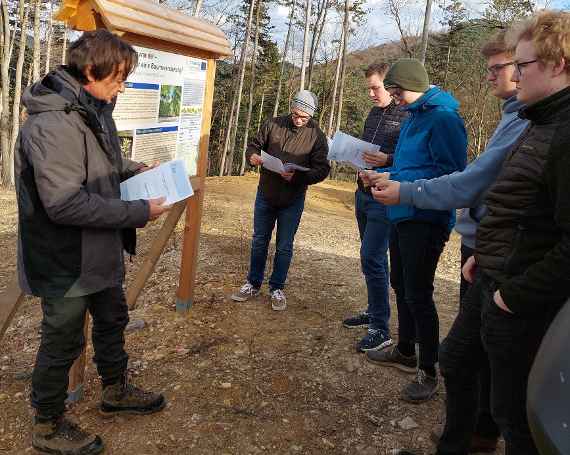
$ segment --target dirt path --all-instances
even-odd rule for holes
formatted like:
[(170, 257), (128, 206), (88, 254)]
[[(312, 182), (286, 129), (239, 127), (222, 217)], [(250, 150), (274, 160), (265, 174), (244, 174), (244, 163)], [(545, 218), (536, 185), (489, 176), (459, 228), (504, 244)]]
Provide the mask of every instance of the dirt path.
[[(178, 316), (173, 310), (183, 226), (179, 225), (130, 319), (145, 319), (146, 328), (128, 333), (127, 341), (133, 380), (146, 387), (164, 391), (169, 401), (168, 409), (155, 416), (103, 420), (96, 411), (101, 392), (92, 363), (87, 370), (86, 399), (70, 411), (82, 424), (101, 435), (107, 444), (107, 454), (359, 454), (389, 454), (392, 449), (411, 446), (429, 449), (429, 430), (441, 419), (443, 391), (432, 402), (415, 407), (398, 400), (399, 391), (409, 377), (368, 363), (353, 348), (364, 332), (342, 329), (340, 322), (346, 316), (366, 306), (365, 286), (359, 270), (359, 241), (353, 213), (353, 185), (327, 182), (311, 188), (296, 242), (295, 255), (288, 279), (288, 311), (273, 313), (268, 305), (266, 288), (255, 302), (235, 304), (226, 297), (242, 282), (247, 271), (253, 202), (257, 180), (255, 176), (208, 179), (195, 304), (187, 317)], [(0, 453), (28, 453), (31, 410), (28, 403), (31, 369), (38, 343), (39, 309), (37, 300), (29, 299), (14, 321), (2, 343), (0, 354)], [(437, 273), (436, 300), (440, 313), (441, 333), (445, 335), (456, 312), (459, 240), (453, 236), (444, 253)], [(0, 244), (3, 254), (0, 276), (0, 290), (13, 275), (15, 264), (15, 205), (13, 193), (0, 193)], [(143, 231), (138, 244), (147, 249), (156, 224)], [(402, 429), (400, 422), (409, 416), (419, 427), (409, 430)], [(140, 262), (140, 256), (130, 265), (129, 279)], [(396, 336), (395, 316), (391, 328)]]

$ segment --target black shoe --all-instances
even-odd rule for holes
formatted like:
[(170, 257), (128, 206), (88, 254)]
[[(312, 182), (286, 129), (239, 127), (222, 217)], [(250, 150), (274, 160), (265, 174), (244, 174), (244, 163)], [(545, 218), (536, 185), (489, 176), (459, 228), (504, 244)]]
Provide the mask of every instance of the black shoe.
[(415, 373), (417, 369), (417, 359), (416, 355), (410, 356), (405, 356), (401, 354), (396, 345), (392, 348), (386, 349), (379, 351), (367, 351), (366, 356), (367, 360), (376, 364), (396, 368), (406, 373)]
[(380, 330), (370, 329), (369, 327), (367, 335), (360, 340), (357, 344), (357, 351), (361, 352), (374, 351), (378, 351), (386, 348), (392, 345), (393, 343), (392, 339), (387, 335)]
[(366, 313), (362, 313), (352, 317), (348, 318), (343, 321), (343, 326), (350, 329), (357, 328), (368, 327), (370, 320), (370, 316)]
[(32, 433), (32, 445), (35, 450), (44, 453), (59, 455), (95, 455), (100, 453), (105, 449), (100, 436), (92, 435), (84, 431), (76, 424), (62, 416), (55, 418), (42, 418), (38, 416), (35, 418)]
[(430, 376), (422, 369), (418, 369), (417, 374), (415, 379), (403, 389), (401, 396), (404, 401), (412, 403), (421, 403), (430, 400), (436, 393), (438, 386), (438, 381), (437, 376)]
[(166, 406), (166, 401), (163, 395), (151, 392), (145, 391), (125, 381), (104, 387), (100, 411), (103, 416), (112, 416), (118, 414), (142, 414), (140, 415), (150, 414), (161, 411)]
[[(469, 453), (493, 453), (496, 451), (498, 443), (498, 438), (494, 437), (482, 436), (478, 434), (473, 434), (471, 438)], [(430, 437), (431, 441), (437, 446), (443, 434), (444, 428), (444, 424), (437, 425), (431, 432)]]

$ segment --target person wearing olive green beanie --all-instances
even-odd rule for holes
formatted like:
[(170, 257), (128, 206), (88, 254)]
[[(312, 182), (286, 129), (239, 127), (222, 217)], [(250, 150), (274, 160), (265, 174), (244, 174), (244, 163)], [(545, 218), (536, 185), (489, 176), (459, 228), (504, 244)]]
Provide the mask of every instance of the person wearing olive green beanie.
[[(392, 236), (390, 242), (390, 281), (396, 295), (399, 326), (398, 344), (394, 348), (367, 352), (367, 358), (372, 362), (408, 371), (417, 364), (416, 378), (402, 390), (402, 398), (409, 402), (418, 403), (431, 399), (436, 392), (438, 383), (435, 365), (438, 360), (439, 338), (439, 325), (437, 312), (433, 299), (434, 276), (438, 261), (455, 221), (454, 211), (418, 209), (410, 205), (388, 206), (388, 217), (393, 225)], [(397, 181), (414, 181), (418, 179), (428, 179), (463, 170), (466, 165), (467, 136), (462, 118), (458, 114), (459, 103), (449, 94), (436, 87), (430, 87), (428, 74), (420, 61), (413, 59), (401, 59), (392, 66), (384, 80), (384, 84), (396, 103), (409, 113), (409, 117), (402, 125), (392, 167), (386, 170), (390, 172), (390, 179)], [(372, 187), (372, 196), (380, 201), (380, 191)], [(415, 342), (419, 343), (419, 359), (415, 359)]]

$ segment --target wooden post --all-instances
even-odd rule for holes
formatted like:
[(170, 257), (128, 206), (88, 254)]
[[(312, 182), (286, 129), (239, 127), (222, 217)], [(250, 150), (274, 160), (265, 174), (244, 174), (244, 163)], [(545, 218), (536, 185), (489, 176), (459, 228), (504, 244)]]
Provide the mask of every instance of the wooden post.
[(69, 403), (74, 403), (80, 401), (84, 395), (84, 380), (86, 364), (86, 348), (88, 341), (89, 313), (87, 310), (85, 317), (84, 328), (84, 333), (85, 345), (80, 355), (74, 363), (69, 373), (68, 397), (66, 401)]
[(7, 288), (0, 295), (0, 340), (1, 340), (19, 308), (23, 303), (25, 299), (25, 295), (21, 292), (18, 281), (17, 276), (9, 283)]
[(173, 205), (167, 217), (157, 236), (152, 244), (149, 252), (146, 256), (145, 260), (141, 268), (138, 272), (133, 282), (127, 292), (127, 304), (131, 310), (135, 308), (137, 299), (144, 287), (148, 278), (152, 273), (157, 262), (171, 234), (175, 228), (186, 206), (186, 201), (181, 201)]
[(208, 150), (214, 90), (216, 63), (215, 59), (209, 59), (207, 69), (204, 102), (199, 150), (199, 156), (197, 168), (197, 176), (200, 182), (199, 187), (194, 196), (188, 200), (185, 220), (184, 239), (181, 262), (178, 292), (177, 290), (176, 308), (177, 312), (188, 312), (193, 302), (199, 245), (200, 227), (202, 215), (205, 186), (205, 178), (207, 170), (208, 156)]

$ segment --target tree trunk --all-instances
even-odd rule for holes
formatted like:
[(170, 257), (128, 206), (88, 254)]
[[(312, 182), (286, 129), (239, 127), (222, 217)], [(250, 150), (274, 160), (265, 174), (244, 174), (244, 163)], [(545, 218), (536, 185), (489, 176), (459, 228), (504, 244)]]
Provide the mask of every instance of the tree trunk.
[(322, 33), (326, 19), (328, 8), (328, 0), (323, 0), (319, 7), (318, 16), (312, 36), (311, 43), (309, 58), (308, 69), (308, 89), (311, 90), (313, 75), (313, 69), (317, 51), (319, 46)]
[(47, 74), (50, 70), (51, 56), (52, 46), (54, 31), (53, 24), (53, 20), (52, 15), (53, 17), (52, 5), (49, 1), (49, 17), (47, 29), (46, 34), (46, 50), (45, 65), (45, 69), (44, 74)]
[(200, 12), (202, 6), (203, 0), (196, 0), (195, 6), (194, 7), (193, 16), (198, 16)]
[(32, 83), (38, 80), (40, 76), (41, 49), (40, 31), (41, 15), (41, 6), (42, 4), (41, 0), (36, 0), (35, 3), (34, 17), (33, 40), (33, 62)]
[(343, 47), (342, 66), (340, 86), (339, 93), (339, 102), (337, 112), (337, 121), (336, 130), (337, 132), (340, 128), (342, 113), (343, 101), (344, 87), (346, 74), (347, 60), (347, 47), (349, 36), (349, 12), (350, 14), (349, 5), (349, 0), (345, 0), (345, 13), (343, 29), (344, 35)]
[[(1, 31), (1, 65), (0, 76), (2, 84), (1, 91), (0, 120), (0, 150), (2, 158), (2, 185), (9, 185), (10, 181), (10, 160), (9, 154), (10, 146), (9, 125), (10, 103), (10, 83), (9, 70), (11, 58), (12, 44), (14, 40), (15, 30), (13, 32), (11, 37), (10, 28), (10, 17), (7, 2), (2, 0), (0, 13), (2, 30)], [(20, 0), (20, 4), (23, 4), (22, 0)]]
[(311, 0), (306, 0), (305, 24), (304, 35), (303, 48), (301, 68), (300, 83), (300, 88), (302, 91), (305, 87), (305, 74), (307, 61), (307, 57), (309, 45), (309, 36), (311, 17)]
[(237, 94), (237, 99), (233, 127), (231, 130), (231, 138), (229, 150), (229, 159), (226, 164), (226, 168), (229, 176), (232, 172), (234, 153), (235, 155), (235, 146), (240, 114), (241, 102), (243, 91), (243, 87), (245, 75), (247, 51), (248, 50), (251, 32), (251, 28), (253, 20), (253, 14), (255, 6), (255, 0), (251, 0), (250, 8), (244, 43), (240, 60), (240, 65), (239, 84)]
[(265, 97), (265, 87), (266, 89), (265, 83), (262, 88), (262, 96), (260, 106), (259, 113), (257, 121), (257, 126), (256, 131), (258, 132), (260, 128), (263, 114), (264, 103)]
[(285, 41), (282, 60), (279, 79), (278, 84), (275, 104), (273, 113), (273, 117), (276, 117), (278, 115), (278, 111), (280, 98), (282, 87), (282, 83), (286, 61), (286, 57), (287, 55), (290, 38), (293, 19), (296, 0), (292, 0), (290, 13), (289, 18), (289, 23)]
[[(20, 123), (20, 104), (22, 87), (23, 71), (27, 41), (26, 39), (20, 39), (20, 46), (16, 66), (14, 96), (12, 107), (12, 130), (10, 140), (10, 147), (7, 159), (7, 163), (4, 162), (3, 167), (5, 175), (2, 176), (3, 183), (7, 183), (7, 177), (11, 186), (15, 184), (13, 164), (13, 158), (16, 142), (18, 136)], [(20, 0), (20, 22), (21, 36), (27, 36), (27, 26), (29, 14), (29, 8), (25, 5), (24, 0)]]
[(255, 28), (255, 35), (253, 52), (251, 60), (251, 76), (249, 90), (249, 98), (248, 109), (244, 131), (244, 136), (242, 152), (242, 159), (239, 174), (240, 176), (244, 174), (246, 163), (246, 153), (249, 136), (249, 129), (251, 121), (253, 106), (256, 75), (257, 52), (259, 40), (259, 30), (260, 12), (263, 4), (263, 0), (259, 0), (257, 6)]
[(63, 27), (62, 46), (62, 50), (61, 63), (63, 66), (66, 62), (67, 42), (67, 24), (64, 23)]
[(429, 25), (431, 17), (431, 12), (432, 0), (427, 0), (426, 5), (424, 20), (422, 37), (422, 41), (420, 59), (421, 63), (425, 63), (425, 61), (427, 50), (429, 35)]
[(333, 132), (333, 125), (335, 113), (336, 100), (341, 70), (343, 55), (345, 36), (344, 28), (341, 33), (341, 39), (339, 45), (339, 50), (337, 60), (333, 90), (331, 104), (331, 110), (329, 118), (328, 129), (328, 136), (332, 138)]

